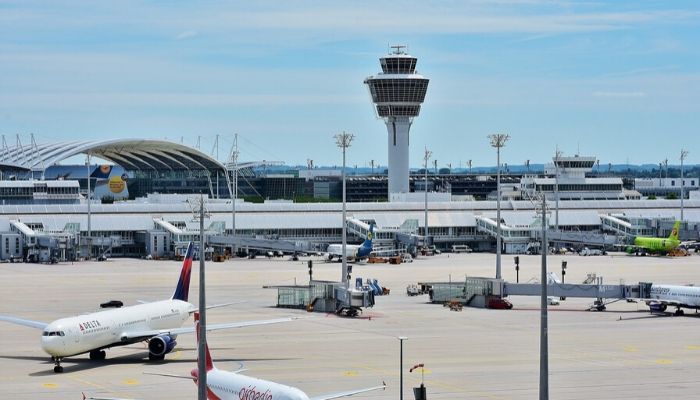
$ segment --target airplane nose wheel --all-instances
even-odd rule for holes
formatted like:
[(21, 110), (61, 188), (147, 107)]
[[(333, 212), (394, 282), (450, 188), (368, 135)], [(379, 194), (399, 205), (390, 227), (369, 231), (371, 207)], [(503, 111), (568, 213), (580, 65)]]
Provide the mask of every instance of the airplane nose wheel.
[(52, 357), (52, 362), (53, 360), (55, 364), (54, 371), (56, 373), (61, 373), (63, 372), (63, 368), (60, 364), (61, 360), (61, 358), (57, 357)]

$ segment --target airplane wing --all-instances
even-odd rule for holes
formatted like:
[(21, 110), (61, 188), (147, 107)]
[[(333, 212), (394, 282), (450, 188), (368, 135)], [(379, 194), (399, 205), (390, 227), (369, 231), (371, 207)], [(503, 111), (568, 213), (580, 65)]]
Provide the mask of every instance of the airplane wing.
[[(217, 308), (244, 303), (247, 301), (244, 300), (240, 301), (217, 304), (205, 307), (207, 310)], [(199, 308), (195, 308), (191, 310), (188, 312), (191, 314), (198, 312)]]
[[(247, 327), (261, 325), (290, 322), (297, 318), (287, 317), (283, 318), (264, 320), (259, 320), (228, 323), (207, 325), (205, 330), (209, 331)], [(187, 327), (159, 330), (141, 331), (125, 332), (122, 336), (122, 340), (125, 340), (141, 338), (147, 338), (165, 334), (175, 335), (195, 332), (195, 326), (191, 326)]]
[(371, 255), (388, 254), (398, 254), (399, 252), (399, 250), (393, 249), (384, 249), (382, 250), (374, 250), (370, 253)]
[[(143, 372), (143, 374), (147, 375), (160, 376), (174, 378), (191, 380), (195, 380), (196, 378), (192, 376), (173, 374), (168, 373), (150, 372)], [(238, 373), (248, 370), (244, 368), (239, 368), (238, 370), (232, 371), (230, 372), (234, 373)]]
[(86, 394), (84, 393), (82, 393), (82, 399), (85, 400), (135, 400), (133, 399), (120, 398), (106, 397), (100, 397), (86, 396)]
[(9, 316), (4, 316), (0, 315), (0, 321), (3, 321), (15, 324), (43, 330), (48, 325), (47, 323), (30, 320), (27, 320)]
[(146, 375), (161, 376), (175, 378), (193, 380), (197, 379), (192, 376), (181, 375), (165, 373), (149, 372), (144, 372), (142, 373)]
[(342, 397), (353, 396), (353, 395), (367, 392), (386, 388), (386, 384), (384, 382), (383, 385), (368, 388), (339, 392), (322, 395), (311, 397), (310, 400), (328, 400), (340, 398)]

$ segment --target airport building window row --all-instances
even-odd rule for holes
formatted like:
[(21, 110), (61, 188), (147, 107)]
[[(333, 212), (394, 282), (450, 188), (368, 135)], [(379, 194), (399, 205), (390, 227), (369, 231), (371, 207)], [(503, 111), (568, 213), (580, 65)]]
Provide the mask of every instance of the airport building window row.
[[(557, 189), (561, 192), (570, 192), (591, 191), (595, 191), (602, 192), (607, 191), (611, 192), (616, 191), (618, 192), (623, 190), (622, 184), (559, 184)], [(551, 192), (555, 191), (555, 184), (535, 184), (535, 190), (538, 191)]]
[(388, 74), (411, 74), (415, 72), (417, 62), (417, 58), (413, 57), (389, 57), (385, 58), (381, 58), (380, 61), (383, 73)]
[(428, 79), (397, 78), (399, 79), (369, 79), (368, 81), (372, 98), (375, 103), (421, 103), (424, 101), (428, 85)]
[(594, 164), (595, 164), (595, 160), (578, 160), (574, 161), (564, 160), (559, 160), (555, 162), (559, 168), (570, 168), (589, 169), (593, 168)]

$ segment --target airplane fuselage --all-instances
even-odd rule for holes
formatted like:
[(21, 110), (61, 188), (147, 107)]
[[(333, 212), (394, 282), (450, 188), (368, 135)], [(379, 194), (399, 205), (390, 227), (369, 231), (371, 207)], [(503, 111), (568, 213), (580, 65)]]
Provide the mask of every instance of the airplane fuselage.
[[(345, 254), (347, 259), (354, 260), (363, 257), (360, 253), (361, 245), (346, 245), (346, 250)], [(327, 251), (329, 257), (334, 257), (341, 258), (343, 253), (342, 250), (342, 244), (332, 244), (328, 246)]]
[(650, 252), (659, 252), (663, 253), (668, 252), (674, 249), (680, 245), (680, 241), (676, 239), (664, 238), (642, 237), (636, 237), (634, 241), (634, 245), (639, 247), (645, 249)]
[[(219, 370), (215, 368), (207, 373), (207, 385), (209, 389), (208, 398), (211, 400), (309, 400), (309, 397), (299, 389), (292, 387), (231, 372)], [(192, 374), (196, 377), (196, 370), (192, 370)]]
[(123, 345), (143, 340), (148, 337), (134, 337), (129, 333), (177, 328), (181, 327), (195, 307), (187, 302), (169, 299), (155, 302), (101, 311), (83, 315), (59, 319), (47, 325), (42, 334), (41, 343), (42, 348), (45, 352), (54, 357), (66, 357), (114, 346)]
[(700, 287), (673, 285), (652, 285), (650, 295), (651, 299), (661, 303), (665, 302), (676, 303), (685, 308), (700, 308)]

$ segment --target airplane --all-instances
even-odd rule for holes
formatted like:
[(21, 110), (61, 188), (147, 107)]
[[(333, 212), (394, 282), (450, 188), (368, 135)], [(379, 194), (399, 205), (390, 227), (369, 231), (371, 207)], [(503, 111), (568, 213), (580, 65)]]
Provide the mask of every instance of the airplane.
[[(367, 392), (387, 388), (385, 383), (379, 386), (332, 393), (310, 397), (298, 388), (240, 374), (245, 369), (240, 369), (236, 371), (227, 371), (216, 369), (207, 344), (205, 350), (206, 379), (207, 383), (207, 399), (212, 400), (238, 400), (242, 399), (279, 400), (328, 400), (351, 396)], [(145, 374), (192, 380), (197, 385), (199, 372), (196, 368), (191, 370), (190, 376), (171, 374), (146, 372)], [(83, 392), (83, 400), (128, 400), (119, 398), (103, 397), (87, 397)], [(195, 312), (194, 317), (197, 336), (197, 344), (199, 344), (199, 313)]]
[[(207, 383), (207, 397), (211, 400), (237, 400), (241, 399), (280, 400), (328, 400), (351, 396), (367, 392), (387, 388), (385, 383), (379, 386), (325, 394), (311, 397), (297, 388), (274, 382), (239, 374), (243, 369), (233, 372), (216, 369), (207, 344), (205, 350), (206, 379)], [(189, 376), (155, 373), (148, 373), (154, 375), (190, 379), (197, 385), (199, 372), (196, 368), (191, 371)], [(199, 313), (195, 312), (194, 318), (197, 335), (197, 344), (199, 344)], [(115, 399), (90, 397), (94, 400), (117, 400)]]
[(643, 299), (652, 312), (665, 312), (668, 306), (673, 306), (677, 308), (673, 315), (684, 315), (682, 308), (696, 309), (700, 309), (700, 287), (673, 285), (652, 285), (650, 291), (651, 299)]
[[(193, 327), (182, 328), (183, 323), (199, 308), (188, 302), (189, 287), (194, 253), (194, 244), (190, 242), (175, 291), (170, 299), (123, 307), (121, 302), (104, 302), (103, 307), (115, 308), (82, 315), (63, 318), (47, 323), (0, 315), (0, 321), (12, 323), (42, 330), (41, 348), (51, 356), (56, 374), (64, 371), (60, 361), (65, 357), (88, 353), (91, 360), (103, 360), (106, 356), (104, 349), (147, 341), (150, 360), (161, 360), (176, 347), (176, 335), (195, 332)], [(292, 318), (275, 319), (207, 325), (207, 330), (216, 330), (286, 322), (290, 322)], [(231, 304), (218, 304), (206, 308), (223, 307)]]
[[(362, 244), (358, 245), (346, 244), (346, 259), (354, 261), (369, 257), (373, 250), (372, 239), (373, 241), (374, 224), (369, 224), (369, 231), (366, 238)], [(343, 251), (342, 250), (342, 244), (330, 244), (326, 250), (328, 261), (332, 261), (334, 257), (342, 260)]]
[(651, 254), (666, 254), (679, 247), (681, 243), (678, 238), (678, 234), (680, 227), (680, 221), (676, 221), (668, 238), (647, 237), (639, 236), (634, 239), (633, 245), (628, 246), (624, 249), (630, 254), (640, 255)]

